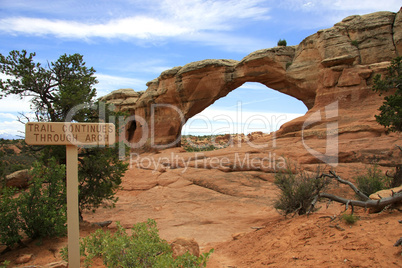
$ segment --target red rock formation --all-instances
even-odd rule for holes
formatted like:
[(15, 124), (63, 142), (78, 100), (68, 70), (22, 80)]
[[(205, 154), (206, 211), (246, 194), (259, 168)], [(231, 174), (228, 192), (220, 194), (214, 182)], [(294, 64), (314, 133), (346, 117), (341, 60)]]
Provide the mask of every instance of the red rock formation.
[[(374, 74), (384, 72), (390, 61), (397, 56), (402, 54), (402, 13), (378, 12), (372, 14), (348, 17), (328, 29), (322, 30), (304, 39), (299, 45), (290, 47), (276, 47), (253, 52), (240, 61), (230, 60), (205, 60), (191, 63), (162, 72), (160, 76), (147, 84), (148, 88), (143, 94), (137, 94), (134, 98), (118, 97), (119, 92), (110, 93), (106, 99), (111, 100), (121, 109), (130, 111), (136, 118), (136, 126), (134, 135), (131, 141), (142, 147), (154, 144), (170, 147), (180, 146), (180, 135), (183, 124), (189, 119), (246, 82), (259, 82), (271, 88), (301, 100), (309, 109), (305, 115), (282, 126), (275, 138), (309, 136), (320, 137), (327, 134), (328, 123), (336, 121), (339, 134), (358, 133), (371, 136), (379, 136), (383, 134), (383, 128), (375, 122), (374, 117), (383, 99), (370, 90)], [(306, 125), (306, 121), (319, 117), (319, 121)]]

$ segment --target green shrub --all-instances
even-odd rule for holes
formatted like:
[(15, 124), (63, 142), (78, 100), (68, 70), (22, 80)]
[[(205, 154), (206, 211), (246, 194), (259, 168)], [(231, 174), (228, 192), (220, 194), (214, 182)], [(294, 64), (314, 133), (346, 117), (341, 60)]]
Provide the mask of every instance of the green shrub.
[[(109, 231), (97, 230), (92, 234), (82, 240), (80, 247), (81, 255), (85, 255), (85, 266), (89, 267), (94, 257), (102, 257), (106, 267), (123, 267), (121, 268), (135, 267), (205, 267), (208, 258), (212, 251), (203, 254), (199, 257), (194, 256), (187, 253), (174, 259), (172, 256), (172, 251), (167, 241), (162, 240), (159, 236), (155, 220), (149, 219), (146, 223), (139, 223), (133, 226), (131, 230), (131, 235), (128, 235), (125, 229), (117, 222), (117, 231), (113, 234)], [(64, 259), (67, 261), (68, 253), (65, 247), (61, 252)]]
[(364, 175), (358, 176), (353, 179), (355, 179), (357, 188), (363, 193), (367, 196), (368, 196), (378, 191), (385, 189), (390, 188), (392, 182), (391, 179), (384, 175), (382, 173), (375, 164), (374, 166), (370, 167), (367, 169), (367, 173)]
[(33, 238), (39, 238), (64, 235), (66, 231), (66, 206), (65, 201), (66, 199), (64, 181), (66, 169), (64, 165), (57, 165), (55, 158), (50, 158), (48, 167), (43, 167), (39, 162), (35, 162), (31, 174), (32, 178), (29, 188), (18, 195), (16, 190), (5, 187), (0, 190), (0, 243), (10, 247), (21, 241), (23, 235)]
[(80, 215), (83, 210), (90, 210), (94, 211), (99, 207), (106, 204), (106, 201), (110, 201), (111, 205), (108, 207), (113, 207), (118, 198), (114, 196), (118, 189), (120, 189), (121, 180), (128, 167), (128, 163), (119, 160), (118, 146), (110, 148), (90, 148), (86, 149), (87, 156), (80, 158), (79, 173), (79, 201)]
[(3, 263), (0, 263), (0, 268), (7, 268), (7, 267), (10, 263), (10, 261), (6, 261), (8, 260), (4, 261)]
[[(381, 125), (385, 127), (386, 133), (391, 132), (402, 132), (402, 56), (400, 56), (395, 58), (391, 61), (391, 65), (387, 68), (387, 72), (382, 80), (382, 76), (379, 73), (374, 76), (372, 90), (376, 92), (381, 96), (385, 93), (384, 101), (382, 105), (379, 109), (380, 113), (379, 115), (375, 115), (376, 121)], [(390, 90), (392, 94), (387, 94)]]
[[(6, 186), (6, 178), (5, 180), (6, 174), (6, 163), (5, 163), (2, 161), (0, 161), (0, 188), (2, 188)], [(1, 197), (1, 192), (0, 195)]]
[(58, 165), (55, 159), (51, 158), (47, 167), (42, 166), (40, 162), (35, 162), (33, 166), (31, 183), (27, 191), (23, 192), (19, 197), (19, 214), (23, 222), (22, 229), (29, 238), (38, 238), (64, 235), (66, 231), (66, 203), (65, 182), (66, 170), (65, 165)]
[(359, 219), (359, 217), (352, 214), (347, 214), (345, 213), (341, 215), (341, 219), (345, 221), (348, 224), (352, 224), (356, 223)]
[[(223, 135), (205, 135), (201, 136), (183, 135), (182, 138), (182, 147), (188, 152), (192, 152), (211, 151), (216, 150), (228, 147), (230, 143), (226, 143), (220, 142), (218, 145), (215, 141), (217, 137), (221, 136)], [(197, 141), (202, 141), (203, 144), (197, 144), (196, 140)]]
[(212, 145), (196, 146), (187, 146), (183, 148), (188, 152), (195, 152), (208, 151), (212, 151), (218, 149), (220, 148), (218, 148), (211, 144)]
[(9, 148), (3, 148), (3, 151), (6, 153), (4, 154), (11, 155), (15, 154), (15, 151), (13, 149)]
[(359, 46), (359, 42), (356, 40), (352, 40), (351, 43), (353, 46), (358, 47)]
[[(79, 163), (78, 167), (79, 193), (79, 212), (81, 218), (83, 210), (92, 210), (93, 212), (102, 205), (106, 207), (113, 207), (118, 198), (114, 196), (119, 188), (122, 181), (121, 178), (127, 170), (128, 165), (129, 164), (119, 160), (119, 146), (107, 147), (88, 147), (90, 146), (80, 149), (78, 156)], [(46, 146), (42, 153), (41, 161), (48, 167), (48, 156), (53, 155), (62, 164), (66, 163), (66, 146)]]
[(16, 189), (12, 188), (4, 187), (0, 189), (0, 244), (7, 245), (5, 246), (10, 247), (19, 242), (22, 238), (20, 233), (21, 227), (21, 222), (19, 218), (18, 211), (18, 200), (14, 196), (16, 193)]
[(297, 213), (300, 215), (306, 214), (311, 206), (312, 202), (319, 192), (325, 189), (329, 185), (330, 181), (328, 178), (323, 178), (319, 177), (319, 168), (316, 175), (312, 175), (295, 168), (297, 174), (292, 173), (292, 169), (288, 163), (288, 168), (284, 171), (276, 173), (274, 183), (280, 190), (280, 196), (274, 205), (276, 209), (282, 211), (283, 214)]
[(287, 43), (285, 39), (281, 40), (283, 39), (280, 39), (277, 44), (279, 46), (287, 46)]

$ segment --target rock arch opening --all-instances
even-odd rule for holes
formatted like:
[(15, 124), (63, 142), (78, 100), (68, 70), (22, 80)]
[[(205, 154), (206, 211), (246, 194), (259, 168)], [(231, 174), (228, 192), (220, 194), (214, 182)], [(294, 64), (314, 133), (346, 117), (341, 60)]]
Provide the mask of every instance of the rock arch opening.
[(234, 134), (248, 134), (252, 132), (260, 131), (266, 133), (272, 132), (278, 130), (281, 125), (296, 118), (305, 114), (308, 110), (305, 104), (301, 101), (293, 97), (272, 89), (260, 83), (254, 82), (247, 82), (230, 92), (225, 96), (218, 99), (202, 111), (188, 119), (186, 123), (182, 128), (181, 135), (211, 135)]

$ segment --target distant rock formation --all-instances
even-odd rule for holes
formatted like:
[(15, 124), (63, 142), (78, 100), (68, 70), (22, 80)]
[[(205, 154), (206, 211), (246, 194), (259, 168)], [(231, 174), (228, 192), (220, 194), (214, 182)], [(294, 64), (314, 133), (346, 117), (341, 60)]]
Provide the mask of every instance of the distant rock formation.
[(127, 88), (125, 89), (119, 89), (112, 92), (101, 98), (101, 100), (117, 106), (120, 110), (129, 111), (135, 111), (135, 105), (136, 103), (143, 93), (142, 91), (140, 92), (136, 92), (132, 89), (131, 88)]
[[(339, 134), (358, 133), (362, 136), (381, 136), (384, 132), (384, 128), (376, 123), (374, 117), (383, 99), (370, 90), (375, 74), (384, 72), (393, 58), (402, 55), (402, 13), (378, 12), (361, 16), (349, 16), (329, 29), (321, 30), (306, 38), (298, 46), (284, 47), (277, 47), (255, 51), (239, 61), (222, 59), (193, 62), (183, 66), (164, 71), (159, 77), (147, 83), (148, 89), (144, 92), (135, 92), (129, 89), (117, 90), (105, 96), (104, 100), (114, 103), (119, 109), (128, 111), (136, 117), (135, 127), (131, 127), (130, 140), (144, 146), (150, 143), (166, 145), (169, 147), (180, 146), (180, 135), (183, 124), (189, 119), (246, 82), (258, 82), (268, 87), (299, 99), (307, 106), (308, 112), (303, 116), (283, 125), (277, 133), (277, 138), (286, 137), (300, 137), (303, 129), (303, 135), (318, 137), (325, 135), (327, 123), (337, 120)], [(314, 116), (319, 116), (320, 120), (306, 126), (306, 120)]]

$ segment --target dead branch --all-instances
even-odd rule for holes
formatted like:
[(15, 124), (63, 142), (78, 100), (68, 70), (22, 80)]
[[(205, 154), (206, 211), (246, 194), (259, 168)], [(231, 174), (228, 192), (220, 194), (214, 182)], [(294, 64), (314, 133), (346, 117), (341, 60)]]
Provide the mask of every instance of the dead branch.
[(339, 182), (348, 185), (357, 195), (363, 199), (363, 201), (359, 200), (354, 200), (341, 197), (332, 194), (324, 193), (318, 193), (314, 198), (308, 211), (307, 210), (307, 215), (313, 210), (315, 206), (317, 201), (321, 198), (325, 198), (331, 201), (334, 201), (340, 203), (345, 204), (345, 210), (348, 210), (350, 204), (352, 210), (351, 213), (354, 214), (354, 206), (362, 207), (367, 208), (375, 208), (379, 210), (398, 202), (402, 202), (402, 191), (398, 192), (399, 193), (392, 192), (392, 196), (385, 198), (380, 197), (380, 200), (372, 200), (364, 194), (352, 183), (346, 180), (342, 179), (332, 171), (330, 171), (330, 174), (321, 174), (318, 178), (324, 177), (333, 178)]
[(390, 205), (402, 201), (402, 192), (399, 192), (390, 197), (384, 198), (377, 200), (371, 200), (371, 199), (364, 201), (356, 200), (352, 200), (326, 193), (320, 193), (318, 197), (330, 199), (336, 202), (344, 204), (348, 204), (352, 206), (355, 206), (367, 208), (375, 208), (380, 209), (388, 205)]
[(388, 178), (392, 178), (393, 180), (394, 176), (395, 175), (390, 175), (392, 176), (388, 175), (388, 171), (390, 170), (386, 170), (386, 172), (385, 174)]
[(336, 219), (336, 215), (332, 216), (321, 216), (318, 218), (329, 218), (331, 223), (333, 221)]
[(340, 224), (335, 224), (337, 225), (329, 225), (329, 227), (338, 229), (340, 231), (344, 231), (346, 230), (338, 225)]
[[(17, 116), (17, 121), (25, 125), (27, 123), (25, 122), (30, 122), (30, 118), (26, 115), (23, 113), (19, 113), (19, 116)], [(25, 119), (25, 121), (23, 121), (22, 117), (26, 118)]]
[(336, 179), (340, 183), (348, 185), (361, 199), (366, 200), (370, 200), (370, 198), (368, 197), (357, 188), (354, 184), (349, 181), (341, 179), (335, 172), (331, 171), (330, 170), (330, 174), (324, 174), (324, 172), (321, 176), (332, 178)]
[(402, 244), (402, 237), (398, 239), (394, 245), (395, 246), (401, 246)]
[(311, 212), (312, 211), (313, 211), (315, 207), (317, 200), (318, 202), (319, 194), (317, 194), (314, 198), (311, 204), (309, 209), (308, 210), (306, 214), (307, 214), (307, 217)]
[(251, 229), (259, 230), (262, 229), (267, 228), (264, 226), (260, 226), (262, 227), (251, 227)]

